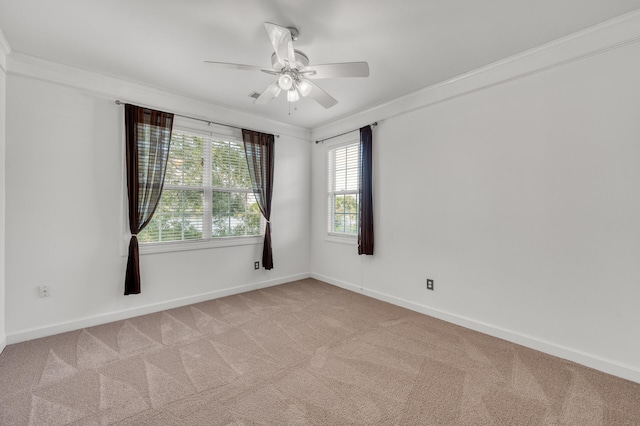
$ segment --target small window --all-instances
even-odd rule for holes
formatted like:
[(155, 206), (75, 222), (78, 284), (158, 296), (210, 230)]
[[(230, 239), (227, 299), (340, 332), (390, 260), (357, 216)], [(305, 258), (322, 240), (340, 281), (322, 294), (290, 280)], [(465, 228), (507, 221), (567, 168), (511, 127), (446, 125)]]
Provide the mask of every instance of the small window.
[(262, 216), (253, 193), (245, 154), (243, 142), (230, 137), (218, 137), (209, 133), (173, 128), (169, 156), (162, 195), (158, 206), (151, 221), (137, 237), (141, 244), (201, 241), (231, 237), (257, 236), (263, 233)]
[(359, 142), (331, 148), (328, 152), (328, 234), (338, 236), (357, 236), (358, 232), (359, 197)]

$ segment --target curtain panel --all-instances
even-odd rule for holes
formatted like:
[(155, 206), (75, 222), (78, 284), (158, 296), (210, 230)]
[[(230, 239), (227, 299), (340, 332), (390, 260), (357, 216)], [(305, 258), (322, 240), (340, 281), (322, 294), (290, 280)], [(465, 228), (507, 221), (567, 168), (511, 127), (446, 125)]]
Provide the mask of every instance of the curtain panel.
[(139, 252), (137, 234), (143, 230), (150, 221), (158, 205), (162, 191), (170, 148), (170, 144), (173, 121), (173, 114), (149, 109), (125, 103), (125, 129), (127, 185), (129, 220), (129, 228), (132, 235), (130, 240), (124, 291), (125, 295), (140, 293)]
[(274, 135), (257, 132), (243, 129), (242, 131), (246, 157), (254, 194), (261, 212), (266, 220), (265, 238), (263, 248), (262, 264), (265, 269), (269, 270), (273, 268), (273, 260), (271, 240), (271, 224), (270, 220), (273, 185), (274, 163)]
[(360, 180), (359, 184), (360, 190), (360, 205), (358, 233), (358, 255), (373, 255), (374, 245), (373, 199), (372, 180), (372, 130), (371, 126), (366, 126), (360, 129)]

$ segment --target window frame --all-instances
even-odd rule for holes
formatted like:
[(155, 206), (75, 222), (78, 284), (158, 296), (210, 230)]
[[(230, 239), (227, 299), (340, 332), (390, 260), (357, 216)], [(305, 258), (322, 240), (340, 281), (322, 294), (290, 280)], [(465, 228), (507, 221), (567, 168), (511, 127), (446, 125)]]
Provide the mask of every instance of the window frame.
[[(140, 255), (206, 249), (249, 245), (258, 245), (263, 243), (266, 222), (260, 213), (260, 234), (256, 235), (240, 236), (213, 237), (206, 239), (201, 239), (139, 243), (139, 251)], [(175, 117), (173, 129), (190, 133), (200, 134), (210, 139), (231, 140), (243, 144), (241, 130), (201, 122), (180, 117)], [(206, 183), (203, 180), (203, 186), (171, 185), (165, 183), (162, 189), (193, 190), (204, 190), (203, 210), (211, 210), (213, 191), (234, 192), (245, 192), (253, 195), (252, 189), (218, 188), (213, 186), (211, 182)], [(125, 221), (125, 243), (123, 247), (123, 252), (126, 256), (130, 233)], [(211, 163), (205, 162), (204, 176), (209, 176)], [(125, 192), (124, 215), (125, 219), (128, 217), (126, 198), (126, 190)], [(206, 226), (211, 230), (211, 225), (204, 220), (202, 229)], [(211, 147), (204, 147), (204, 154), (210, 153)]]
[[(357, 227), (355, 234), (330, 231), (335, 219), (335, 206), (333, 205), (334, 195), (351, 194), (355, 194), (359, 197), (360, 186), (359, 177), (361, 172), (360, 167), (360, 141), (357, 135), (350, 134), (337, 139), (326, 147), (325, 158), (325, 182), (326, 186), (325, 197), (325, 241), (353, 245), (357, 245), (358, 233)], [(357, 166), (358, 186), (356, 190), (332, 191), (330, 187), (331, 182), (335, 182), (335, 164), (331, 164), (331, 153), (339, 149), (344, 148), (351, 145), (356, 145), (358, 149), (358, 162)], [(359, 200), (358, 202), (358, 208), (356, 212), (356, 221), (359, 221)], [(333, 178), (329, 175), (332, 171), (334, 172)]]

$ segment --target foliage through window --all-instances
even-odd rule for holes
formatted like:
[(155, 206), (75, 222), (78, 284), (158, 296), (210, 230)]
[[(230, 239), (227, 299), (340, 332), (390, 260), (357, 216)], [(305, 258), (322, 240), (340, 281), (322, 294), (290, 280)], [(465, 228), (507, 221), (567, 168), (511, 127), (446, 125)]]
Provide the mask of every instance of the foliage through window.
[(159, 205), (151, 221), (138, 237), (141, 243), (205, 240), (223, 237), (235, 237), (260, 235), (262, 231), (261, 214), (253, 193), (242, 141), (173, 128), (169, 157), (162, 195)]
[(346, 236), (357, 236), (358, 232), (359, 192), (359, 142), (339, 146), (328, 151), (328, 233)]

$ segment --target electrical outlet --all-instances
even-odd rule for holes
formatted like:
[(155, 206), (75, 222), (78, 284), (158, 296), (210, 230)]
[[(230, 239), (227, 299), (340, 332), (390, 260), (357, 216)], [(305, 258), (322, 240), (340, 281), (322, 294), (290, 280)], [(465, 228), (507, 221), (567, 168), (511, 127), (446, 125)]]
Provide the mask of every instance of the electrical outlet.
[(255, 270), (259, 270), (260, 266), (259, 267), (259, 262), (257, 261), (255, 262), (254, 263), (254, 268)]
[(39, 292), (39, 296), (40, 298), (49, 297), (51, 296), (51, 286), (49, 285), (42, 285), (38, 287)]
[(429, 290), (434, 290), (434, 280), (432, 279), (427, 279), (426, 282), (426, 289)]

